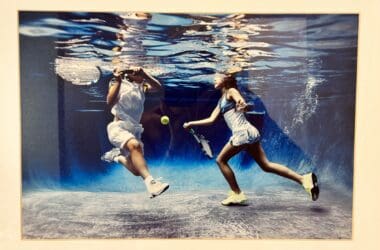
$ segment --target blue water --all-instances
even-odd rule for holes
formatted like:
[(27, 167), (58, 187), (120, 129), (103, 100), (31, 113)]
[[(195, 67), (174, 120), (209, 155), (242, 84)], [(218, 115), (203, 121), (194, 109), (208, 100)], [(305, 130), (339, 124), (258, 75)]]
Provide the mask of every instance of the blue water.
[[(263, 145), (270, 160), (282, 163), (301, 173), (312, 170), (318, 173), (322, 183), (353, 187), (353, 158), (358, 21), (358, 15), (240, 15), (150, 14), (144, 17), (131, 13), (78, 13), (20, 12), (21, 90), (23, 115), (23, 181), (25, 189), (37, 187), (58, 187), (119, 191), (135, 191), (142, 187), (139, 180), (120, 167), (100, 161), (100, 155), (111, 148), (106, 135), (106, 124), (112, 120), (105, 98), (114, 61), (118, 60), (124, 65), (141, 66), (162, 82), (165, 91), (163, 96), (148, 95), (143, 117), (145, 153), (152, 172), (165, 177), (179, 189), (216, 188), (227, 187), (213, 160), (205, 158), (190, 135), (181, 128), (184, 121), (208, 117), (221, 95), (212, 86), (214, 74), (235, 67), (243, 69), (237, 76), (239, 88), (247, 101), (254, 105), (255, 113), (248, 118), (261, 132)], [(242, 187), (249, 188), (276, 183), (287, 184), (285, 180), (263, 173), (249, 157), (242, 152), (231, 161)], [(231, 135), (221, 118), (213, 127), (198, 128), (210, 141), (216, 155)], [(171, 118), (170, 128), (159, 123), (159, 117), (164, 114)]]

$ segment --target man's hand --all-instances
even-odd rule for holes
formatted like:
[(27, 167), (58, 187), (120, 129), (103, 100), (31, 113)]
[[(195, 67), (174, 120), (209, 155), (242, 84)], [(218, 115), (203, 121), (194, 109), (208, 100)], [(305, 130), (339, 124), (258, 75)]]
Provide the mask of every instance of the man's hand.
[(113, 71), (113, 75), (117, 78), (121, 77), (124, 73), (125, 74), (126, 73), (122, 70), (121, 69), (120, 67), (115, 67)]
[(142, 67), (131, 67), (130, 70), (131, 70), (133, 75), (140, 75), (140, 76), (144, 73), (145, 73)]

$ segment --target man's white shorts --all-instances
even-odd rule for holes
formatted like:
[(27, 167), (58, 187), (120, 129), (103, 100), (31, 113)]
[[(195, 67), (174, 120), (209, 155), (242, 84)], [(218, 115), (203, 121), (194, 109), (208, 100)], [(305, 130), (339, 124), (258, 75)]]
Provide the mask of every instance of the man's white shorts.
[(129, 152), (125, 150), (125, 146), (128, 141), (134, 138), (138, 140), (141, 145), (142, 150), (144, 146), (141, 140), (141, 136), (144, 129), (143, 128), (141, 124), (134, 124), (128, 121), (124, 121), (120, 120), (118, 121), (114, 121), (108, 124), (107, 129), (108, 137), (111, 143), (116, 147), (122, 149), (123, 154), (127, 156)]

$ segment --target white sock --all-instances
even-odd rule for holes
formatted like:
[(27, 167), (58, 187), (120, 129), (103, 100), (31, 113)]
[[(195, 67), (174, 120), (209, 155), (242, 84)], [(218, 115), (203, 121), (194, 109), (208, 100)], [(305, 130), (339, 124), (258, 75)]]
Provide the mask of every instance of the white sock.
[(119, 158), (122, 156), (120, 155), (115, 157), (114, 157), (113, 161), (117, 163), (121, 163), (119, 161)]

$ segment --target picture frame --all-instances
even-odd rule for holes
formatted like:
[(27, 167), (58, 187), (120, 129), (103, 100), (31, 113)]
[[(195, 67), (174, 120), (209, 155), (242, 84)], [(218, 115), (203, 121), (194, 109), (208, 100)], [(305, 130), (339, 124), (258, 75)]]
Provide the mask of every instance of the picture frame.
[[(5, 206), (2, 207), (0, 244), (7, 249), (29, 249), (34, 248), (45, 249), (71, 247), (87, 249), (92, 248), (99, 248), (117, 249), (127, 247), (137, 249), (154, 247), (162, 249), (183, 247), (188, 248), (198, 247), (207, 249), (216, 246), (225, 249), (237, 246), (242, 249), (250, 249), (254, 247), (261, 249), (292, 249), (296, 248), (309, 249), (326, 249), (332, 246), (336, 249), (375, 249), (377, 244), (375, 219), (377, 215), (372, 212), (379, 209), (379, 202), (371, 196), (378, 188), (375, 184), (378, 171), (375, 162), (376, 149), (378, 144), (377, 135), (373, 136), (373, 132), (378, 120), (376, 116), (368, 117), (367, 110), (378, 106), (376, 95), (378, 88), (375, 83), (376, 64), (370, 63), (374, 55), (379, 52), (379, 46), (371, 47), (379, 38), (378, 33), (374, 32), (378, 23), (372, 8), (380, 5), (372, 1), (363, 1), (359, 3), (352, 1), (337, 1), (333, 3), (319, 4), (306, 4), (299, 1), (289, 1), (280, 4), (270, 0), (265, 3), (252, 3), (248, 1), (243, 1), (237, 5), (232, 3), (216, 3), (209, 0), (207, 7), (213, 13), (229, 12), (276, 13), (330, 13), (331, 9), (341, 13), (359, 13), (359, 44), (357, 88), (357, 107), (355, 135), (355, 143), (353, 229), (352, 240), (341, 240), (337, 241), (323, 240), (154, 240), (49, 240), (21, 240), (21, 190), (20, 183), (21, 165), (20, 148), (21, 134), (19, 90), (19, 68), (19, 63), (15, 51), (18, 51), (17, 11), (22, 10), (43, 10), (114, 11), (119, 9), (144, 10), (158, 12), (204, 12), (204, 6), (197, 6), (193, 3), (176, 4), (172, 1), (158, 3), (153, 1), (141, 1), (137, 4), (130, 1), (113, 1), (105, 3), (98, 1), (94, 4), (85, 3), (75, 4), (66, 4), (62, 2), (50, 3), (46, 1), (19, 1), (15, 6), (7, 6), (5, 10), (6, 15), (2, 16), (2, 30), (7, 30), (12, 20), (12, 35), (5, 38), (6, 48), (3, 52), (6, 60), (11, 62), (12, 69), (2, 68), (2, 82), (8, 82), (2, 85), (2, 95), (1, 106), (8, 107), (10, 103), (13, 108), (1, 112), (8, 122), (3, 122), (1, 132), (6, 143), (2, 143), (1, 150), (3, 158), (7, 159), (1, 166), (1, 188)], [(366, 138), (371, 138), (369, 144)]]

